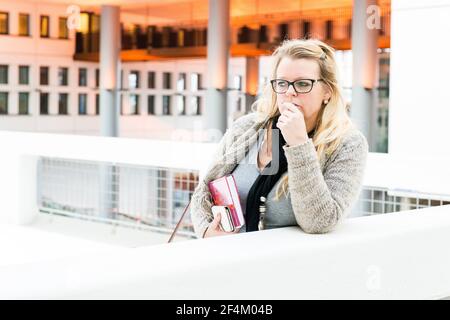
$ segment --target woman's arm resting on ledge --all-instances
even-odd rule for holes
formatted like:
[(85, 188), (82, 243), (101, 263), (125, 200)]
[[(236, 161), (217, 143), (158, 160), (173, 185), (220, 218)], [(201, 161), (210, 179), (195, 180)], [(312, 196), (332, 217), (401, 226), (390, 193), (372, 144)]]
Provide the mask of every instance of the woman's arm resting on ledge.
[(293, 210), (298, 224), (306, 233), (325, 233), (331, 231), (344, 216), (358, 197), (362, 182), (368, 151), (367, 139), (358, 131), (348, 139), (344, 139), (341, 147), (336, 150), (336, 154), (333, 154), (326, 171), (322, 174), (316, 150), (311, 139), (300, 145), (284, 148), (288, 162), (289, 188)]

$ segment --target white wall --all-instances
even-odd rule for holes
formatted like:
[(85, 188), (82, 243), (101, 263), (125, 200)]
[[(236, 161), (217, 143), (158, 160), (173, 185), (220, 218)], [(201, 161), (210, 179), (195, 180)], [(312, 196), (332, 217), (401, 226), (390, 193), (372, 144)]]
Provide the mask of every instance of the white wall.
[(389, 130), (389, 152), (393, 154), (405, 153), (418, 154), (441, 155), (450, 153), (450, 127), (449, 123), (450, 115), (449, 84), (448, 75), (450, 71), (450, 61), (447, 56), (450, 49), (450, 41), (448, 35), (450, 28), (450, 0), (392, 0), (391, 67)]

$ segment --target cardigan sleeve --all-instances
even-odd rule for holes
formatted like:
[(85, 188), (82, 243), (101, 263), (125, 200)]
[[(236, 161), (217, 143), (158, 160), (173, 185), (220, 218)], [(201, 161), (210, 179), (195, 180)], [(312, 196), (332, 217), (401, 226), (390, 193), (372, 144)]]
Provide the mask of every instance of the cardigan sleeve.
[(211, 179), (218, 165), (221, 165), (224, 156), (234, 139), (244, 133), (247, 128), (254, 122), (255, 114), (249, 114), (236, 119), (232, 124), (231, 128), (227, 129), (224, 135), (218, 145), (215, 153), (203, 180), (200, 180), (192, 196), (191, 202), (190, 213), (195, 233), (198, 238), (203, 238), (205, 231), (213, 219), (211, 208), (213, 204), (210, 192), (207, 184)]
[[(196, 236), (202, 239), (207, 228), (213, 219), (211, 208), (213, 204), (206, 179), (199, 180), (199, 183), (195, 189), (191, 199), (190, 214)], [(220, 141), (205, 176), (209, 176), (212, 169), (215, 163), (226, 151), (226, 146), (231, 136), (232, 129), (228, 129)]]
[(360, 192), (367, 158), (368, 150), (367, 140), (361, 132), (357, 131), (343, 139), (341, 144), (331, 157), (330, 162), (323, 173), (322, 172), (316, 150), (311, 139), (300, 145), (288, 147), (284, 147), (285, 152), (288, 163), (288, 182), (291, 202), (297, 223), (306, 233), (325, 233), (331, 231), (343, 218), (357, 199)]

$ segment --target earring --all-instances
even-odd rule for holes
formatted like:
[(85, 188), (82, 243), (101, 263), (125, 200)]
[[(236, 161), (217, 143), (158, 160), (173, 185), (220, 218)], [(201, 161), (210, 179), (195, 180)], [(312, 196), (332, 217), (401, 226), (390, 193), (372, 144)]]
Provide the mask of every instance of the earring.
[(327, 105), (329, 101), (328, 100), (324, 100), (324, 104)]

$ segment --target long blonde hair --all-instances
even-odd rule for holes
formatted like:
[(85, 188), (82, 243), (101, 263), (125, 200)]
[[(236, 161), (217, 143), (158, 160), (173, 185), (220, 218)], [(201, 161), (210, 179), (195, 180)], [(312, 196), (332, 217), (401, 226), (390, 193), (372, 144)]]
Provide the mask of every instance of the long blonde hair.
[[(312, 39), (297, 39), (295, 40), (286, 40), (274, 51), (273, 55), (272, 79), (276, 78), (277, 69), (282, 58), (288, 57), (292, 59), (311, 59), (318, 63), (320, 70), (320, 78), (324, 80), (324, 84), (330, 89), (331, 96), (327, 105), (323, 104), (318, 114), (315, 130), (312, 139), (318, 155), (319, 159), (333, 153), (337, 148), (346, 132), (354, 126), (347, 112), (346, 104), (342, 95), (342, 91), (338, 83), (337, 67), (334, 54), (334, 49), (320, 40)], [(253, 104), (252, 108), (258, 115), (259, 119), (267, 119), (272, 118), (280, 114), (277, 105), (277, 97), (268, 81), (260, 98)], [(288, 196), (288, 176), (286, 175), (278, 185), (275, 199), (277, 200), (283, 195)], [(269, 129), (270, 123), (267, 123), (265, 129)]]

